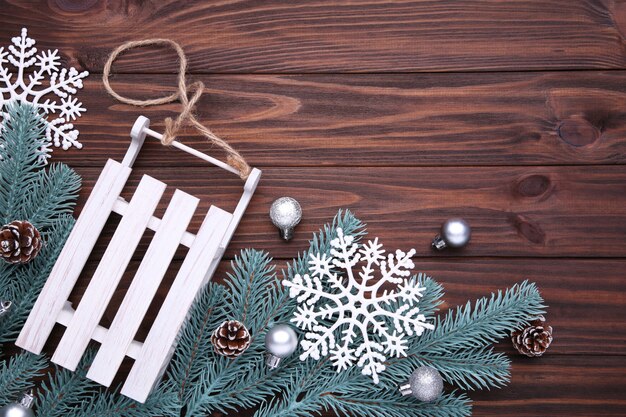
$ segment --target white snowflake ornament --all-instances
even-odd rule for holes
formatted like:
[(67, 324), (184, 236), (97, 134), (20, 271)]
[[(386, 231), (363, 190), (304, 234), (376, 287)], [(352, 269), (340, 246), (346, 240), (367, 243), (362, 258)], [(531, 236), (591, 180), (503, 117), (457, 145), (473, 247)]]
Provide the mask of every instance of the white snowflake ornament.
[[(307, 332), (301, 342), (303, 352), (299, 359), (304, 360), (310, 357), (316, 360), (329, 355), (338, 373), (357, 363), (363, 374), (371, 376), (375, 384), (379, 382), (378, 375), (385, 369), (386, 356), (406, 357), (408, 335), (420, 335), (427, 329), (432, 330), (435, 326), (427, 322), (417, 305), (425, 290), (415, 279), (408, 279), (414, 266), (411, 258), (415, 253), (415, 249), (406, 253), (400, 250), (386, 255), (377, 239), (362, 245), (355, 243), (353, 236), (344, 235), (342, 229), (338, 228), (336, 238), (331, 241), (330, 258), (325, 254), (311, 254), (309, 274), (296, 274), (292, 280), (283, 280), (283, 285), (289, 288), (290, 298), (296, 298), (300, 305), (291, 321)], [(380, 290), (387, 283), (397, 285), (393, 290)], [(374, 276), (375, 268), (379, 270), (380, 275), (378, 279)], [(355, 276), (355, 269), (358, 273), (358, 280)]]
[(79, 72), (74, 68), (67, 69), (61, 67), (58, 50), (43, 51), (38, 55), (35, 46), (35, 40), (27, 36), (27, 29), (23, 28), (20, 36), (12, 38), (12, 44), (8, 48), (0, 47), (0, 115), (3, 119), (7, 117), (6, 106), (14, 101), (27, 102), (43, 110), (46, 115), (50, 115), (49, 120), (44, 120), (46, 127), (46, 135), (50, 145), (44, 150), (47, 153), (51, 152), (50, 144), (66, 150), (73, 146), (79, 149), (83, 146), (78, 140), (79, 131), (75, 129), (72, 123), (86, 111), (81, 102), (73, 96), (83, 85), (82, 79), (88, 76), (88, 71)]

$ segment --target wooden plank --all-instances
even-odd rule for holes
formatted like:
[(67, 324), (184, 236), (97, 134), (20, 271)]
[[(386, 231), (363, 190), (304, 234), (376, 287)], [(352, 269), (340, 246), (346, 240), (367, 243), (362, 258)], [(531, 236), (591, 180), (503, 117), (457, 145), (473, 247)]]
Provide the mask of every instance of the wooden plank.
[(205, 278), (203, 284), (207, 284), (212, 278), (227, 248), (243, 217), (246, 213), (248, 207), (254, 195), (261, 178), (261, 171), (256, 168), (253, 168), (245, 182), (243, 192), (235, 208), (232, 213), (232, 217), (220, 243), (217, 255), (211, 263), (205, 275)]
[(83, 297), (52, 358), (53, 362), (67, 369), (75, 370), (117, 286), (127, 266), (166, 187), (165, 184), (151, 177), (144, 175), (129, 205), (127, 214), (121, 220), (99, 264)]
[(199, 202), (196, 198), (177, 189), (174, 195), (137, 272), (100, 348), (87, 374), (88, 378), (106, 386), (110, 386), (141, 324), (154, 296), (158, 289)]
[(212, 205), (207, 215), (197, 234), (196, 238), (185, 259), (144, 343), (141, 355), (135, 362), (122, 389), (122, 394), (141, 402), (145, 401), (155, 383), (159, 380), (169, 362), (174, 349), (177, 336), (187, 316), (188, 312), (199, 290), (206, 281), (206, 274), (215, 258), (221, 256), (220, 244), (232, 218), (232, 215)]
[[(602, 164), (626, 164), (626, 120), (622, 109), (626, 108), (626, 71), (598, 72), (446, 74), (320, 75), (283, 76), (271, 75), (223, 76), (196, 76), (209, 87), (198, 105), (198, 112), (204, 122), (241, 152), (251, 165), (259, 168), (281, 166), (431, 166)], [(75, 166), (99, 166), (106, 156), (122, 161), (129, 142), (128, 133), (140, 111), (151, 118), (153, 128), (163, 132), (163, 119), (172, 116), (173, 106), (163, 106), (143, 110), (120, 104), (107, 95), (97, 75), (90, 78), (80, 96), (88, 111), (76, 124), (80, 128), (83, 150), (55, 151), (54, 157)], [(177, 80), (170, 75), (115, 76), (113, 84), (121, 94), (134, 97), (153, 97), (172, 92)], [(153, 141), (147, 141), (135, 166), (206, 166), (205, 162), (174, 149), (165, 149)], [(201, 136), (191, 132), (180, 139), (185, 143), (223, 159), (223, 154), (209, 147)]]
[[(549, 308), (547, 317), (555, 330), (555, 340), (550, 349), (550, 355), (626, 355), (626, 314), (626, 282), (623, 278), (626, 267), (626, 259), (603, 259), (503, 258), (465, 258), (461, 257), (425, 258), (415, 258), (415, 272), (422, 272), (434, 278), (444, 286), (445, 292), (443, 308), (454, 307), (487, 295), (494, 291), (506, 288), (527, 279), (537, 284)], [(228, 273), (233, 272), (229, 261), (221, 261), (214, 278), (214, 282), (225, 283)], [(143, 341), (158, 310), (154, 309), (148, 313), (148, 323), (139, 329), (138, 338)], [(127, 292), (128, 282), (123, 282), (113, 296), (112, 304), (119, 305)], [(163, 282), (171, 283), (180, 267), (181, 261), (175, 259)], [(81, 280), (77, 285), (73, 299), (79, 300), (87, 284)], [(155, 305), (161, 305), (167, 294), (167, 286), (157, 292)], [(133, 275), (139, 266), (140, 261), (132, 260), (127, 271)], [(288, 260), (275, 260), (274, 264), (279, 275)], [(112, 309), (105, 314), (104, 321), (109, 322), (114, 319), (116, 311)], [(512, 348), (506, 342), (500, 347), (508, 353), (513, 353)]]
[[(72, 307), (71, 303), (67, 302), (59, 315), (57, 322), (63, 326), (68, 327), (72, 320), (75, 313), (75, 311)], [(98, 325), (94, 330), (92, 337), (92, 339), (100, 343), (103, 343), (108, 331), (105, 327)], [(137, 358), (141, 350), (143, 344), (140, 342), (132, 341), (128, 348), (127, 355), (132, 358)]]
[(567, 356), (547, 355), (539, 359), (519, 357), (514, 358), (512, 370), (512, 380), (508, 386), (500, 390), (483, 391), (469, 394), (476, 402), (473, 411), (475, 416), (492, 416), (505, 417), (534, 415), (568, 417), (609, 416), (620, 417), (626, 415), (626, 400), (624, 396), (626, 389), (626, 358), (622, 356)]
[(43, 347), (51, 332), (62, 309), (71, 292), (110, 213), (112, 207), (123, 188), (130, 174), (131, 170), (112, 160), (108, 160), (100, 175), (94, 174), (94, 178), (99, 177), (95, 185), (90, 190), (89, 198), (84, 204), (82, 215), (77, 221), (48, 278), (16, 342), (17, 346), (37, 354), (41, 353)]
[[(339, 209), (350, 209), (367, 224), (372, 236), (379, 236), (388, 248), (415, 248), (418, 256), (494, 256), (503, 257), (544, 256), (591, 257), (626, 256), (626, 192), (626, 166), (592, 166), (578, 167), (556, 166), (552, 167), (473, 167), (373, 168), (363, 167), (338, 168), (308, 167), (267, 169), (226, 254), (229, 259), (242, 248), (252, 247), (268, 251), (276, 258), (291, 258), (308, 247), (308, 239), (324, 224), (330, 221)], [(233, 210), (241, 193), (241, 181), (218, 169), (190, 168), (184, 170), (173, 168), (151, 168), (144, 171), (201, 199), (200, 211), (207, 210), (210, 202), (229, 211)], [(429, 244), (445, 218), (463, 215), (474, 228), (472, 242), (465, 250), (434, 253)], [(278, 237), (278, 231), (269, 220), (268, 211), (272, 201), (282, 195), (290, 195), (299, 200), (304, 210), (303, 221), (296, 229), (294, 240), (287, 244)], [(88, 192), (97, 171), (90, 169), (78, 169), (84, 178), (84, 191)], [(198, 219), (192, 221), (191, 230), (196, 230), (200, 223)], [(132, 177), (129, 184), (136, 184)]]
[[(553, 356), (534, 359), (517, 357), (513, 359), (512, 380), (508, 386), (503, 388), (466, 393), (473, 401), (472, 415), (479, 417), (550, 416), (559, 417), (623, 417), (626, 413), (626, 402), (623, 394), (626, 389), (626, 379), (622, 377), (626, 372), (626, 357)], [(256, 410), (243, 410), (236, 413), (237, 417), (252, 417)], [(326, 411), (320, 414), (325, 417), (336, 417), (337, 413)], [(446, 387), (444, 392), (451, 392), (452, 388)], [(333, 395), (333, 393), (324, 393), (324, 395)]]
[[(128, 209), (128, 202), (120, 197), (115, 203), (113, 207), (112, 211), (122, 216), (125, 215)], [(183, 246), (190, 247), (193, 242), (195, 235), (191, 233), (185, 231), (180, 241)], [(152, 216), (148, 222), (147, 229), (157, 231), (161, 224), (162, 220), (155, 216)]]
[[(108, 54), (115, 47), (128, 40), (152, 38), (171, 38), (181, 42), (190, 59), (190, 71), (199, 72), (362, 72), (511, 70), (625, 68), (626, 56), (622, 43), (626, 25), (626, 12), (621, 2), (585, 0), (512, 0), (507, 2), (483, 0), (469, 2), (416, 0), (343, 2), (320, 0), (294, 3), (275, 0), (259, 2), (210, 2), (195, 0), (182, 3), (171, 0), (156, 2), (149, 6), (113, 0), (105, 4), (93, 1), (75, 2), (13, 2), (11, 12), (0, 16), (0, 39), (7, 41), (25, 25), (42, 48), (59, 49), (67, 63), (96, 72), (101, 70)], [(164, 58), (162, 50), (153, 53), (139, 52), (120, 63), (118, 70), (136, 72), (175, 72), (178, 68), (173, 53)]]

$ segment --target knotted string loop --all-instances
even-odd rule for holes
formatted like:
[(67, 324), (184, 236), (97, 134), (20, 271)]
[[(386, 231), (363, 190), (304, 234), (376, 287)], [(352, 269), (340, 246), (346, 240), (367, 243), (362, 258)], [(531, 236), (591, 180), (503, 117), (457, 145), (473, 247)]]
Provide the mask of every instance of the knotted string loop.
[[(177, 43), (169, 39), (156, 38), (136, 41), (130, 41), (123, 44), (114, 49), (105, 64), (103, 71), (103, 81), (106, 91), (120, 102), (141, 107), (166, 104), (179, 100), (182, 105), (182, 109), (179, 115), (174, 119), (167, 117), (165, 121), (165, 130), (161, 141), (163, 145), (169, 145), (175, 140), (179, 130), (190, 124), (206, 137), (209, 142), (222, 148), (227, 154), (227, 162), (239, 172), (241, 178), (245, 180), (252, 170), (240, 153), (235, 150), (229, 143), (216, 135), (199, 121), (194, 114), (194, 109), (204, 90), (204, 84), (200, 81), (187, 85), (186, 74), (188, 62), (182, 47)], [(178, 90), (170, 95), (160, 98), (141, 100), (125, 97), (113, 90), (109, 81), (112, 65), (119, 55), (125, 51), (144, 46), (168, 46), (175, 50), (179, 58), (178, 85)]]

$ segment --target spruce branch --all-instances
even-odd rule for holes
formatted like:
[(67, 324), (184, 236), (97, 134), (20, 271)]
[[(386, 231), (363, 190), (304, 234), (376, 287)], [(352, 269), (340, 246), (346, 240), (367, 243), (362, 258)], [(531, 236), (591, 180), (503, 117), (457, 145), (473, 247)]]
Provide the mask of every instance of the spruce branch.
[(18, 212), (15, 218), (28, 220), (41, 230), (52, 225), (56, 218), (63, 214), (72, 214), (81, 184), (81, 179), (74, 170), (63, 164), (54, 163), (46, 170), (39, 170), (32, 181), (23, 185), (27, 192), (26, 198), (21, 202)]
[(39, 404), (37, 408), (39, 414), (48, 417), (116, 417), (120, 416), (131, 417), (173, 417), (179, 415), (180, 406), (175, 393), (171, 391), (162, 391), (157, 395), (152, 395), (144, 405), (118, 394), (117, 390), (109, 391), (94, 382), (87, 379), (86, 374), (95, 355), (95, 351), (89, 351), (83, 358), (75, 372), (56, 367), (54, 372), (42, 386)]
[[(428, 365), (440, 371), (446, 381), (463, 389), (481, 389), (493, 387), (500, 387), (507, 383), (510, 377), (510, 362), (504, 355), (494, 353), (488, 346), (509, 335), (512, 330), (519, 328), (534, 318), (544, 313), (543, 300), (535, 284), (525, 281), (508, 289), (477, 300), (473, 307), (470, 302), (447, 312), (444, 317), (438, 316), (436, 320), (435, 329), (413, 340), (407, 358), (395, 358), (389, 361), (388, 367), (395, 368), (394, 373), (399, 373), (407, 379), (412, 371), (419, 366)], [(390, 379), (388, 374), (382, 378), (386, 386), (396, 383), (395, 379)]]
[(69, 215), (62, 215), (51, 222), (50, 226), (41, 233), (45, 244), (38, 256), (28, 264), (16, 266), (3, 263), (0, 267), (0, 298), (13, 301), (13, 305), (6, 320), (0, 320), (0, 343), (13, 342), (23, 325), (54, 265), (74, 224), (74, 219)]
[(463, 394), (452, 393), (443, 395), (432, 403), (417, 402), (409, 397), (398, 398), (397, 392), (385, 392), (374, 398), (363, 393), (354, 396), (329, 394), (325, 399), (326, 407), (338, 415), (349, 415), (363, 417), (377, 417), (381, 416), (390, 417), (462, 417), (471, 415), (471, 401)]
[(517, 284), (503, 292), (492, 293), (491, 297), (484, 297), (476, 301), (474, 306), (469, 302), (465, 305), (449, 311), (444, 318), (437, 317), (434, 331), (428, 332), (416, 339), (410, 350), (410, 354), (418, 356), (423, 353), (427, 353), (443, 355), (451, 355), (463, 349), (473, 349), (485, 347), (509, 335), (512, 330), (519, 329), (533, 319), (545, 313), (543, 300), (535, 284), (524, 280), (521, 284)]
[[(229, 275), (227, 296), (220, 296), (215, 304), (208, 294), (203, 295), (190, 314), (191, 319), (182, 335), (172, 368), (173, 381), (181, 386), (182, 369), (186, 367), (188, 376), (184, 385), (182, 399), (186, 403), (185, 416), (192, 416), (217, 410), (224, 412), (244, 407), (254, 407), (270, 396), (280, 392), (289, 372), (269, 372), (265, 364), (264, 334), (272, 324), (288, 321), (293, 313), (295, 305), (278, 282), (269, 256), (262, 252), (246, 250), (231, 263), (232, 271)], [(245, 322), (252, 335), (252, 342), (248, 352), (232, 361), (215, 354), (209, 340), (212, 332), (224, 319), (237, 319)], [(311, 240), (311, 248), (287, 268), (308, 268), (308, 254), (318, 250), (330, 251), (330, 242), (335, 236), (337, 226), (358, 235), (364, 225), (348, 211), (337, 214), (332, 225), (327, 225)], [(209, 326), (194, 317), (203, 315), (211, 305), (215, 310), (215, 318)], [(206, 346), (201, 355), (196, 354), (192, 357), (186, 346), (193, 340), (199, 340), (194, 344)], [(293, 362), (285, 361), (284, 366), (292, 364), (300, 367), (296, 357)]]
[(407, 361), (412, 368), (410, 372), (418, 366), (429, 366), (438, 370), (446, 381), (453, 385), (465, 390), (498, 388), (507, 384), (510, 379), (510, 360), (502, 353), (496, 353), (490, 348), (479, 348), (481, 349), (462, 350), (453, 354), (441, 356), (425, 353)]
[(224, 287), (211, 282), (199, 295), (190, 312), (188, 322), (181, 332), (179, 342), (169, 369), (166, 388), (172, 386), (177, 388), (179, 401), (186, 404), (190, 399), (189, 395), (193, 387), (206, 371), (205, 365), (207, 358), (212, 356), (213, 347), (210, 340), (212, 331), (222, 320), (222, 314), (217, 307), (223, 298), (224, 292)]
[(16, 401), (22, 393), (33, 386), (33, 380), (41, 376), (48, 363), (43, 356), (32, 354), (28, 352), (21, 352), (0, 364), (0, 404), (5, 404)]
[(82, 359), (75, 372), (59, 367), (55, 366), (54, 371), (50, 373), (47, 380), (42, 383), (39, 396), (37, 409), (39, 414), (48, 417), (63, 417), (73, 410), (79, 405), (89, 400), (93, 395), (99, 391), (94, 383), (85, 378), (86, 373), (96, 353), (90, 350)]
[(14, 102), (8, 106), (8, 116), (3, 119), (0, 137), (0, 223), (5, 224), (16, 219), (23, 201), (28, 198), (29, 191), (23, 184), (33, 182), (38, 173), (45, 165), (45, 154), (42, 150), (46, 143), (45, 134), (45, 125), (36, 108), (31, 105)]

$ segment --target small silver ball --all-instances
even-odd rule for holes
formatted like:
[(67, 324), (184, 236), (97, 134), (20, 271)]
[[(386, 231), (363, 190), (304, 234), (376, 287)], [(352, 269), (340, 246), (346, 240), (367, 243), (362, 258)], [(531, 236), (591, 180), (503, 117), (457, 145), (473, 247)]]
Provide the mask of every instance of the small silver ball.
[(278, 324), (271, 328), (266, 335), (265, 340), (265, 346), (269, 353), (279, 358), (285, 358), (294, 353), (298, 345), (298, 336), (291, 326), (284, 324)]
[(411, 388), (411, 395), (412, 395), (419, 400), (425, 402), (431, 402), (440, 397), (443, 391), (443, 379), (437, 370), (431, 367), (425, 366), (421, 366), (415, 370), (408, 380)]
[(32, 409), (23, 406), (23, 405), (16, 403), (12, 403), (0, 408), (0, 417), (35, 417), (35, 414)]
[(298, 225), (302, 217), (302, 210), (298, 201), (290, 197), (282, 197), (274, 201), (270, 209), (270, 217), (274, 225), (280, 229), (281, 237), (285, 240), (290, 240), (293, 236), (293, 232), (296, 225)]
[(453, 218), (447, 220), (442, 226), (441, 231), (441, 235), (448, 247), (459, 248), (465, 246), (470, 241), (471, 235), (471, 229), (468, 223), (463, 219), (457, 218)]
[(12, 301), (0, 300), (0, 316), (2, 316), (8, 313), (11, 308), (12, 304)]

